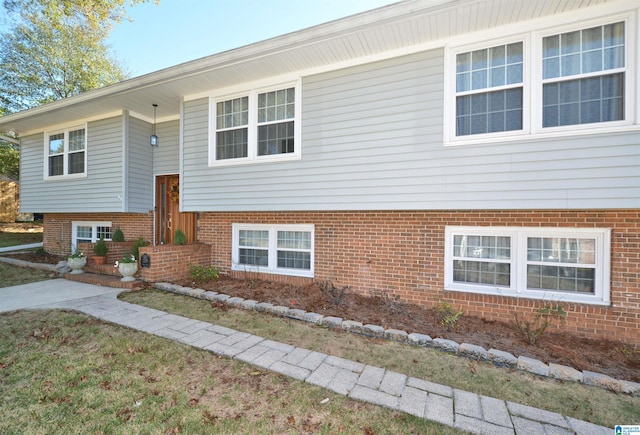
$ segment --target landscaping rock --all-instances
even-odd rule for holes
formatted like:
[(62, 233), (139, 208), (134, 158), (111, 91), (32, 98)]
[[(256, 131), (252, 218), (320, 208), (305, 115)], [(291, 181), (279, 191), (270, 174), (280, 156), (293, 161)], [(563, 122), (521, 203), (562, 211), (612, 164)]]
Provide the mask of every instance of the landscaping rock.
[(322, 324), (322, 319), (323, 321), (324, 316), (320, 314), (311, 312), (307, 312), (304, 316), (303, 320), (307, 322), (312, 323), (319, 325)]
[(206, 300), (213, 301), (215, 296), (219, 293), (211, 291), (207, 291), (200, 295), (201, 298)]
[(558, 364), (550, 363), (549, 366), (549, 376), (553, 378), (570, 381), (581, 382), (583, 381), (583, 373), (573, 368)]
[(622, 386), (619, 380), (617, 380), (609, 376), (602, 374), (588, 371), (584, 370), (583, 373), (584, 383), (587, 385), (592, 385), (607, 389), (613, 391), (618, 392), (622, 391)]
[(437, 338), (433, 340), (433, 345), (434, 347), (445, 351), (454, 353), (458, 353), (459, 349), (459, 345), (457, 342), (450, 340), (439, 338)]
[(488, 359), (487, 351), (483, 347), (467, 343), (462, 343), (459, 347), (460, 354), (477, 359)]
[(426, 346), (432, 344), (433, 339), (428, 335), (417, 333), (412, 333), (408, 335), (408, 342), (414, 345), (422, 346)]
[(267, 311), (273, 314), (280, 316), (284, 316), (288, 315), (289, 309), (288, 307), (284, 306), (272, 306), (267, 309)]
[(366, 335), (370, 335), (370, 336), (382, 338), (384, 335), (385, 331), (383, 327), (376, 325), (375, 325), (368, 324), (363, 326), (363, 331)]
[(250, 300), (245, 300), (241, 302), (240, 307), (247, 310), (254, 310), (255, 306), (258, 302), (255, 300)]
[(328, 316), (330, 317), (324, 317), (321, 324), (330, 328), (341, 328), (342, 320), (342, 318), (334, 317)]
[(238, 297), (232, 297), (226, 300), (227, 305), (231, 306), (232, 307), (240, 307), (242, 302), (244, 301), (244, 298)]
[(304, 320), (305, 315), (307, 311), (300, 309), (289, 309), (286, 315), (291, 318), (293, 319), (300, 320)]
[(408, 340), (408, 334), (407, 332), (403, 330), (391, 329), (387, 329), (386, 331), (385, 329), (384, 337), (388, 339), (394, 340), (400, 342), (407, 342)]
[(499, 350), (494, 349), (490, 349), (487, 353), (488, 359), (494, 363), (494, 364), (515, 367), (518, 361), (516, 357), (510, 353)]
[(354, 321), (348, 320), (346, 320), (342, 322), (341, 328), (347, 331), (354, 333), (362, 334), (363, 332), (363, 326), (361, 322)]
[(620, 381), (621, 391), (622, 393), (629, 394), (633, 396), (640, 396), (640, 383), (633, 382), (629, 381), (622, 380)]
[(265, 312), (272, 307), (273, 307), (273, 304), (264, 302), (262, 302), (255, 305), (254, 309), (259, 312)]
[(517, 361), (517, 368), (539, 375), (544, 376), (549, 376), (549, 367), (545, 364), (539, 360), (526, 357), (520, 356)]

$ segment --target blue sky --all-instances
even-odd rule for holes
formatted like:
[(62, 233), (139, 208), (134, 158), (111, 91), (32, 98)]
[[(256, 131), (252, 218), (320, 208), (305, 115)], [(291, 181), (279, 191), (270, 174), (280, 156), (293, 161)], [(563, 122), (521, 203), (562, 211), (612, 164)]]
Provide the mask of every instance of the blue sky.
[(160, 4), (140, 4), (128, 9), (132, 22), (124, 22), (114, 28), (108, 42), (116, 56), (132, 77), (141, 75), (192, 60), (277, 36), (396, 2), (398, 0), (160, 0)]

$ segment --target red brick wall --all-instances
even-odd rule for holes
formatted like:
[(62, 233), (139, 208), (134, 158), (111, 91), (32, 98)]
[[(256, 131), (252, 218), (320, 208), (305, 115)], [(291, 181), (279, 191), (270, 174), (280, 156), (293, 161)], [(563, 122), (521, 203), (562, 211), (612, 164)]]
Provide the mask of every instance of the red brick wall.
[(72, 221), (108, 221), (112, 222), (112, 229), (121, 228), (127, 241), (135, 241), (138, 237), (142, 237), (148, 241), (153, 241), (153, 214), (115, 213), (49, 213), (44, 215), (44, 230), (43, 243), (46, 251), (54, 254), (65, 255), (71, 252)]
[[(122, 258), (123, 258), (125, 254), (129, 253), (133, 247), (134, 241), (116, 242), (107, 241), (106, 244), (109, 249), (107, 253), (107, 258), (106, 263), (113, 265)], [(95, 255), (93, 251), (94, 243), (78, 243), (78, 249), (86, 255), (88, 264), (92, 262)]]
[(177, 245), (165, 245), (142, 247), (140, 249), (140, 256), (147, 254), (150, 256), (150, 268), (140, 268), (140, 276), (144, 281), (153, 282), (179, 280), (188, 278), (189, 264), (203, 265), (208, 266), (212, 264), (211, 259), (211, 246), (207, 244), (195, 243), (197, 244)]
[[(530, 314), (542, 305), (540, 301), (503, 296), (496, 296), (444, 291), (444, 234), (446, 226), (505, 226), (595, 228), (612, 228), (611, 263), (611, 306), (603, 307), (584, 304), (564, 304), (568, 315), (565, 322), (556, 329), (594, 338), (606, 338), (640, 344), (640, 210), (542, 211), (538, 210), (516, 211), (500, 211), (299, 212), (243, 213), (200, 213), (198, 241), (206, 244), (212, 251), (197, 253), (178, 267), (175, 258), (185, 257), (185, 252), (155, 250), (163, 247), (147, 247), (152, 257), (152, 270), (143, 270), (143, 279), (150, 281), (180, 279), (187, 276), (188, 262), (217, 265), (222, 272), (231, 273), (232, 223), (292, 224), (315, 224), (315, 280), (331, 279), (339, 286), (349, 285), (353, 291), (366, 294), (374, 290), (400, 296), (402, 300), (430, 307), (443, 299), (469, 315), (481, 316), (489, 320), (512, 321), (514, 310)], [(59, 252), (66, 253), (70, 248), (71, 220), (109, 220), (123, 229), (128, 241), (140, 236), (152, 241), (153, 218), (151, 214), (47, 214), (45, 218), (45, 248), (54, 253), (59, 239), (67, 249)], [(301, 283), (310, 280), (266, 274), (266, 278)]]
[(315, 280), (331, 279), (338, 285), (350, 285), (353, 291), (366, 294), (374, 290), (400, 296), (402, 300), (430, 307), (440, 300), (445, 300), (469, 315), (481, 316), (489, 320), (512, 321), (514, 310), (531, 313), (541, 306), (541, 302), (504, 296), (496, 296), (444, 291), (444, 226), (455, 225), (597, 228), (612, 228), (611, 265), (611, 307), (601, 307), (585, 304), (565, 304), (568, 315), (565, 322), (556, 328), (588, 337), (617, 339), (640, 344), (640, 210), (602, 211), (527, 211), (344, 212), (228, 213), (201, 213), (198, 241), (212, 244), (212, 262), (228, 273), (231, 267), (231, 235), (233, 223), (296, 224), (315, 224)]

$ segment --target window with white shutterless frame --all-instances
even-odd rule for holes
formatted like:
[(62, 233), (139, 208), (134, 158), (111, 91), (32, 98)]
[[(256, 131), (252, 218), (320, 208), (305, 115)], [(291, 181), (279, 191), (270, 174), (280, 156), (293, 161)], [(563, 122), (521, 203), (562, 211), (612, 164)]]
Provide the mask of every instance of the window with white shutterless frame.
[(301, 102), (300, 79), (295, 81), (226, 94), (210, 98), (209, 166), (231, 165), (266, 162), (275, 162), (301, 159)]
[(49, 131), (44, 134), (45, 161), (44, 166), (44, 178), (49, 179), (64, 178), (85, 177), (87, 173), (87, 127), (84, 123), (83, 125)]
[(314, 225), (302, 224), (287, 225), (239, 224), (232, 224), (232, 270), (270, 273), (306, 277), (314, 277)]
[(493, 33), (487, 41), (447, 47), (445, 51), (445, 145), (507, 141), (537, 137), (583, 134), (591, 132), (621, 131), (637, 125), (638, 86), (636, 53), (632, 49), (636, 36), (637, 21), (634, 13), (630, 12), (603, 17), (593, 17), (570, 24), (549, 25), (543, 30), (533, 28), (523, 33), (500, 37)]
[(445, 290), (579, 303), (610, 305), (610, 254), (611, 230), (604, 228), (544, 228), (522, 227), (451, 227), (445, 229)]

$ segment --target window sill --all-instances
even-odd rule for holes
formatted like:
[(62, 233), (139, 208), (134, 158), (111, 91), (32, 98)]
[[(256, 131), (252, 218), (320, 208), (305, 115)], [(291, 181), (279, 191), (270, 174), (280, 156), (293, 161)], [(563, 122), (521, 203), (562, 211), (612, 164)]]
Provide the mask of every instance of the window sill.
[(47, 182), (64, 181), (68, 180), (81, 179), (87, 178), (87, 174), (85, 173), (81, 173), (83, 174), (60, 175), (56, 176), (50, 176), (44, 177), (44, 181)]
[(576, 126), (566, 126), (549, 128), (542, 132), (531, 133), (520, 131), (509, 134), (502, 133), (477, 135), (474, 138), (466, 137), (458, 139), (445, 139), (444, 144), (445, 147), (451, 147), (467, 145), (479, 145), (508, 143), (528, 141), (536, 141), (550, 139), (604, 135), (620, 133), (636, 132), (640, 131), (640, 125), (627, 123), (615, 123), (615, 125), (591, 127), (586, 125)]
[(306, 270), (286, 269), (275, 269), (277, 270), (255, 267), (246, 265), (236, 264), (232, 264), (232, 270), (234, 271), (254, 273), (261, 273), (274, 275), (289, 276), (297, 277), (314, 278), (314, 272)]
[(245, 165), (260, 164), (275, 163), (295, 161), (301, 160), (301, 155), (294, 153), (289, 154), (272, 156), (264, 156), (253, 158), (243, 158), (219, 160), (215, 160), (209, 161), (208, 167), (217, 167), (234, 166)]
[(603, 306), (609, 306), (612, 304), (608, 301), (603, 301), (602, 298), (595, 296), (580, 295), (568, 293), (545, 291), (536, 291), (526, 290), (522, 292), (514, 292), (507, 289), (496, 288), (492, 289), (486, 288), (473, 288), (473, 286), (467, 286), (463, 289), (453, 285), (445, 285), (445, 291), (464, 293), (481, 294), (491, 296), (499, 296), (537, 300), (548, 302), (585, 304)]

